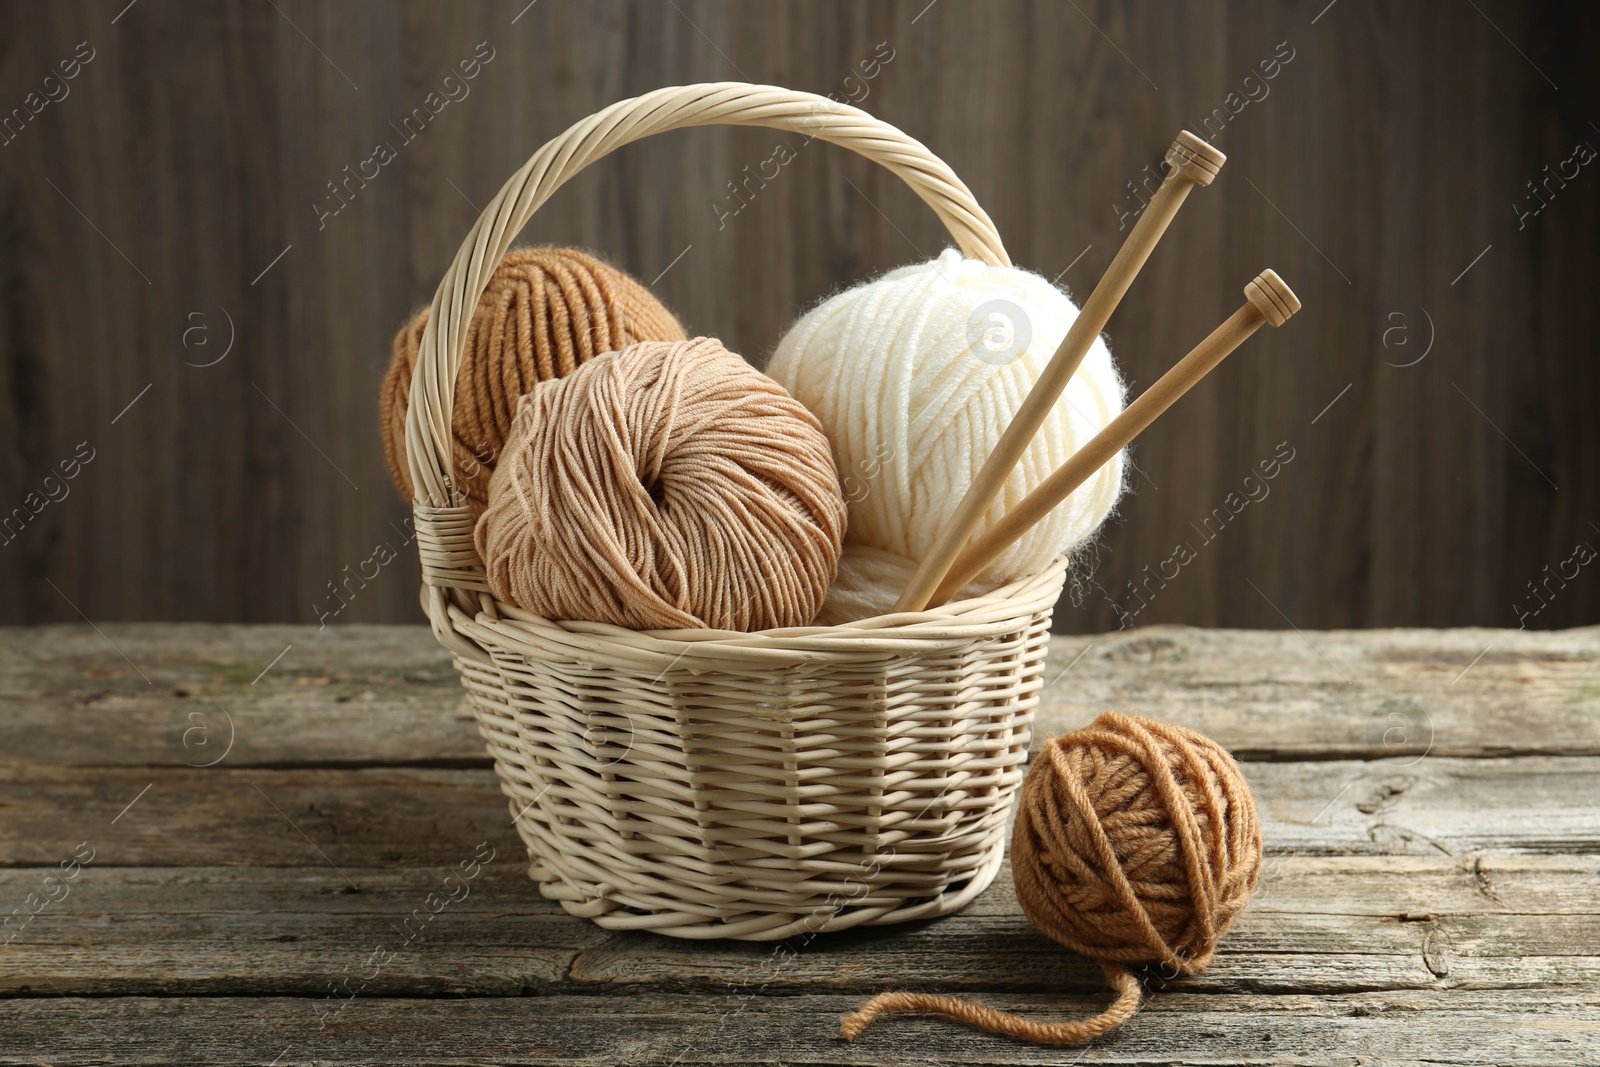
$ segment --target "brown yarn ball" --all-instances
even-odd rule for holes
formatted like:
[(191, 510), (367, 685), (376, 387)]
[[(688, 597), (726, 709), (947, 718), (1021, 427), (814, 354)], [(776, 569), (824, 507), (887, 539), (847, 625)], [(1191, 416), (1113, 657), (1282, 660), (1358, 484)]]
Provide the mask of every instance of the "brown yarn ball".
[(1140, 985), (1124, 965), (1160, 965), (1172, 975), (1194, 973), (1207, 966), (1222, 935), (1246, 905), (1258, 880), (1262, 848), (1257, 815), (1249, 789), (1232, 757), (1212, 740), (1190, 729), (1108, 710), (1087, 727), (1050, 740), (1034, 760), (1022, 788), (1010, 846), (1015, 889), (1022, 910), (1038, 930), (1072, 950), (1096, 959), (1119, 996), (1103, 1014), (1077, 1023), (1041, 1024), (950, 997), (903, 993), (882, 994), (842, 1020), (844, 1036), (851, 1039), (879, 1013), (892, 1010), (938, 1011), (976, 1027), (1041, 1043), (1077, 1044), (1110, 1030), (1132, 1016), (1140, 1004)]
[(815, 417), (778, 384), (709, 337), (677, 342), (643, 342), (594, 358), (570, 375), (541, 384), (524, 400), (489, 488), (489, 503), (474, 532), (496, 597), (549, 619), (604, 621), (633, 629), (708, 628), (748, 631), (807, 624), (816, 616), (837, 567), (847, 512), (828, 440)]
[[(682, 340), (686, 334), (671, 312), (635, 279), (593, 255), (571, 248), (541, 247), (510, 250), (497, 265), (471, 319), (469, 342), (458, 372), (452, 424), (454, 468), (466, 503), (476, 516), (485, 507), (489, 480), (510, 429), (519, 398), (539, 382), (566, 375), (593, 356), (642, 340)], [(425, 306), (394, 336), (390, 365), (380, 389), (380, 422), (386, 459), (394, 484), (408, 502), (414, 495), (405, 453), (405, 420), (412, 378), (430, 311)]]

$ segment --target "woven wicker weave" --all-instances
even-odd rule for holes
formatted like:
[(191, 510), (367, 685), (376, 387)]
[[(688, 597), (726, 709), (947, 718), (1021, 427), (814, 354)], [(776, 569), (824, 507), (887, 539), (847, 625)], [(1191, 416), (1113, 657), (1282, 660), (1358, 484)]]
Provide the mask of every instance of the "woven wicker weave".
[(1064, 564), (975, 600), (848, 625), (743, 633), (704, 630), (635, 632), (604, 624), (548, 621), (493, 600), (473, 544), (471, 516), (451, 487), (449, 412), (470, 315), (498, 260), (532, 214), (567, 178), (620, 145), (666, 130), (717, 123), (776, 127), (845, 146), (891, 169), (934, 209), (965, 254), (995, 264), (1010, 262), (990, 220), (948, 166), (898, 129), (830, 99), (770, 86), (718, 83), (664, 89), (610, 106), (547, 143), (503, 186), (466, 239), (435, 295), (412, 386), (406, 429), (426, 611), (439, 641), (453, 652), (541, 890), (568, 911), (614, 929), (643, 929), (681, 937), (764, 939), (942, 915), (963, 905), (989, 885), (1002, 859), (1006, 816), (1022, 774), (1053, 607), (1064, 581)]

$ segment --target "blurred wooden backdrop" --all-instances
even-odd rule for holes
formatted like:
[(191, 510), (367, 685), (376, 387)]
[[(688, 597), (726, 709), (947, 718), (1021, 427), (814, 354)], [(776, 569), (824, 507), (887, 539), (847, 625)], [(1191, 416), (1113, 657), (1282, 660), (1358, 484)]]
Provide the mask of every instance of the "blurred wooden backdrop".
[[(1138, 443), (1133, 487), (1059, 625), (1072, 631), (1167, 621), (1226, 626), (1569, 625), (1600, 620), (1600, 569), (1579, 546), (1600, 547), (1600, 441), (1595, 340), (1600, 172), (1576, 146), (1600, 147), (1594, 6), (1482, 0), (1207, 3), (929, 0), (877, 3), (559, 0), (434, 3), (118, 0), (37, 5), (13, 0), (0, 9), (0, 266), (0, 513), (14, 516), (0, 546), (0, 622), (143, 619), (415, 621), (418, 575), (376, 435), (375, 394), (393, 330), (429, 295), (483, 202), (544, 139), (609, 102), (669, 83), (762, 80), (853, 99), (929, 144), (963, 176), (995, 218), (1016, 260), (1085, 295), (1115, 251), (1132, 188), (1181, 126), (1202, 127), (1231, 158), (1216, 186), (1193, 196), (1108, 329), (1132, 388), (1142, 388), (1239, 303), (1242, 283), (1269, 264), (1291, 281), (1307, 309), (1283, 332), (1261, 334)], [(775, 132), (713, 129), (672, 134), (613, 155), (559, 195), (525, 237), (595, 247), (648, 281), (694, 331), (717, 334), (759, 363), (796, 312), (836, 288), (939, 250), (944, 240), (933, 216), (887, 174), (829, 145), (803, 152), (733, 216), (727, 183), (773, 155)], [(394, 127), (473, 55), (490, 56), (468, 88), (407, 143)], [(1212, 540), (1198, 530), (1284, 442), (1294, 457)], [(399, 156), (341, 204), (328, 191), (384, 140)], [(329, 585), (364, 570), (380, 543), (403, 551), (333, 614)], [(1183, 542), (1196, 551), (1171, 580), (1145, 584)]]

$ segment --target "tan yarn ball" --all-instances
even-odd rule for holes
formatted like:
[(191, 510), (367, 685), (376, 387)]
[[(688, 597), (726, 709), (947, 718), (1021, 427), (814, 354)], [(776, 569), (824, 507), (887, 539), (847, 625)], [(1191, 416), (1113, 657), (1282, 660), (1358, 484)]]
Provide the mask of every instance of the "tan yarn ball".
[(852, 1039), (881, 1011), (938, 1011), (976, 1027), (1046, 1044), (1077, 1044), (1110, 1030), (1132, 1017), (1140, 1004), (1140, 986), (1126, 965), (1157, 965), (1170, 977), (1198, 972), (1210, 963), (1218, 942), (1248, 902), (1259, 877), (1262, 849), (1257, 813), (1249, 789), (1232, 758), (1216, 743), (1193, 730), (1108, 710), (1086, 728), (1049, 740), (1033, 762), (1022, 789), (1010, 848), (1017, 900), (1033, 926), (1071, 950), (1097, 959), (1118, 997), (1109, 1009), (1088, 1020), (1044, 1025), (951, 997), (908, 993), (883, 993), (841, 1021), (844, 1036)]
[(594, 358), (570, 375), (539, 385), (523, 403), (489, 487), (489, 504), (475, 529), (476, 543), (496, 597), (547, 618), (607, 622), (634, 629), (709, 628), (745, 631), (809, 624), (819, 609), (837, 566), (847, 514), (829, 444), (814, 416), (771, 379), (709, 337), (677, 342), (643, 342)]
[[(452, 422), (454, 468), (465, 502), (476, 516), (486, 505), (489, 480), (506, 441), (520, 398), (539, 382), (566, 375), (594, 356), (642, 340), (682, 340), (686, 333), (671, 313), (638, 281), (595, 256), (572, 248), (541, 247), (510, 250), (496, 267), (471, 319), (469, 341), (458, 372)], [(413, 373), (430, 311), (424, 307), (395, 335), (390, 364), (380, 390), (380, 422), (386, 459), (393, 482), (408, 502), (414, 497), (405, 450), (405, 419)]]

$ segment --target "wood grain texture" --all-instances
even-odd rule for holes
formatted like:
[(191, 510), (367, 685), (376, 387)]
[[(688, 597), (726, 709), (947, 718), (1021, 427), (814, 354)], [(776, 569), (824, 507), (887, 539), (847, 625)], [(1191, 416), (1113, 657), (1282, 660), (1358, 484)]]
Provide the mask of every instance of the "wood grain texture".
[[(1063, 951), (1027, 924), (1016, 908), (1009, 869), (956, 920), (845, 932), (798, 944), (796, 954), (749, 942), (695, 942), (645, 934), (615, 937), (536, 896), (515, 853), (500, 851), (471, 884), (468, 894), (430, 920), (401, 926), (440, 885), (444, 871), (425, 867), (345, 868), (360, 889), (353, 893), (326, 867), (87, 867), (63, 902), (29, 922), (7, 946), (0, 995), (63, 994), (93, 996), (327, 995), (327, 983), (358, 971), (378, 944), (396, 955), (361, 990), (369, 996), (692, 993), (715, 989), (790, 995), (810, 992), (869, 994), (901, 980), (967, 992), (1102, 993), (1105, 979), (1093, 962)], [(1268, 861), (1261, 889), (1206, 971), (1165, 988), (1186, 992), (1344, 995), (1378, 989), (1487, 989), (1600, 982), (1600, 903), (1593, 890), (1600, 868), (1596, 856), (1503, 855), (1455, 858), (1417, 857), (1281, 856)], [(22, 899), (40, 880), (36, 868), (0, 869), (0, 899)]]
[[(8, 815), (0, 830), (0, 865), (54, 865), (79, 841), (89, 840), (110, 864), (139, 866), (214, 864), (329, 867), (331, 874), (348, 866), (453, 864), (481, 840), (506, 853), (516, 848), (508, 807), (491, 770), (441, 770), (410, 767), (330, 769), (65, 768), (0, 768), (0, 801)], [(1408, 767), (1364, 761), (1245, 763), (1241, 767), (1256, 799), (1269, 852), (1363, 855), (1460, 855), (1483, 850), (1587, 853), (1600, 847), (1600, 757), (1533, 757), (1465, 760), (1430, 756)], [(137, 807), (110, 830), (120, 811), (138, 799)]]
[[(1008, 869), (966, 910), (942, 920), (763, 944), (606, 932), (539, 897), (447, 659), (422, 627), (82, 625), (0, 632), (0, 921), (0, 1063), (858, 1063), (1063, 1063), (1063, 1056), (913, 1015), (882, 1021), (853, 1046), (837, 1038), (837, 1015), (885, 987), (961, 992), (1042, 1020), (1088, 1015), (1107, 998), (1097, 968), (1033, 931), (1016, 905)], [(1600, 715), (1600, 631), (1250, 632), (1156, 627), (1095, 638), (1055, 637), (1036, 742), (1114, 704), (1206, 729), (1238, 753), (1262, 814), (1267, 852), (1260, 889), (1206, 971), (1169, 983), (1145, 974), (1148, 1002), (1131, 1024), (1071, 1056), (1083, 1063), (1593, 1064), (1600, 1049)], [(93, 848), (63, 893), (45, 877)], [(446, 884), (474, 856), (474, 877)]]
[[(265, 998), (33, 998), (0, 1003), (9, 1042), (0, 1063), (33, 1064), (19, 1049), (50, 1048), (52, 1063), (106, 1063), (110, 1046), (118, 1062), (137, 1064), (200, 1063), (285, 1065), (337, 1062), (437, 1065), (472, 1063), (617, 1065), (622, 1064), (895, 1064), (945, 1062), (969, 1065), (1094, 1063), (1363, 1063), (1399, 1067), (1484, 1064), (1574, 1067), (1592, 1062), (1600, 1001), (1590, 988), (1555, 991), (1361, 993), (1339, 998), (1165, 993), (1152, 997), (1120, 1040), (1085, 1050), (1039, 1048), (998, 1040), (934, 1018), (906, 1015), (848, 1045), (837, 1035), (838, 1016), (860, 1002), (851, 996), (646, 995), (627, 998), (568, 996), (521, 998), (356, 999), (321, 1031), (317, 1011), (304, 1000)], [(1105, 996), (1006, 994), (991, 998), (995, 1005), (1042, 1020), (1074, 1018), (1098, 1010)]]
[[(1600, 76), (1591, 60), (1600, 20), (1592, 5), (1269, 3), (1140, 4), (897, 0), (886, 4), (482, 0), (476, 3), (277, 3), (80, 0), (0, 7), (0, 114), (11, 114), (82, 41), (95, 51), (65, 94), (0, 144), (0, 516), (12, 514), (83, 441), (96, 457), (0, 551), (0, 622), (165, 619), (310, 622), (340, 603), (330, 593), (388, 543), (402, 558), (350, 586), (335, 621), (415, 621), (416, 564), (378, 446), (376, 392), (393, 330), (431, 292), (482, 203), (548, 136), (612, 101), (662, 85), (739, 77), (848, 96), (928, 143), (974, 188), (1020, 262), (1085, 295), (1121, 241), (1139, 182), (1182, 126), (1196, 127), (1231, 157), (1222, 177), (1188, 206), (1108, 327), (1131, 388), (1147, 385), (1235, 304), (1239, 285), (1266, 265), (1281, 271), (1307, 309), (1183, 399), (1137, 445), (1133, 488), (1058, 625), (1074, 632), (1167, 621), (1236, 626), (1517, 625), (1529, 588), (1600, 535), (1600, 426), (1591, 416), (1599, 182), (1592, 166), (1550, 181), (1580, 141), (1600, 147)], [(620, 152), (560, 195), (526, 237), (595, 247), (644, 280), (695, 330), (715, 334), (760, 363), (796, 312), (829, 291), (939, 250), (938, 222), (888, 175), (829, 147), (812, 147), (738, 200), (729, 189), (774, 154), (776, 135), (721, 128), (673, 135)], [(1600, 581), (1592, 567), (1552, 587), (1528, 627), (1568, 626), (1600, 619)], [(394, 130), (483, 41), (495, 54), (460, 98), (407, 141)], [(1296, 458), (1213, 538), (1198, 531), (1282, 441)], [(385, 139), (398, 155), (321, 220), (316, 205)], [(1135, 593), (1183, 541), (1197, 557), (1148, 596)], [(862, 77), (881, 42), (894, 58)]]
[[(196, 768), (226, 756), (225, 767), (391, 766), (488, 767), (449, 656), (421, 626), (328, 627), (107, 624), (97, 630), (81, 625), (0, 629), (0, 764)], [(1084, 725), (1109, 706), (1181, 723), (1214, 737), (1241, 758), (1256, 762), (1386, 759), (1403, 765), (1425, 756), (1600, 756), (1600, 627), (1552, 633), (1480, 630), (1435, 631), (1231, 632), (1168, 626), (1093, 637), (1053, 637), (1033, 742)]]

